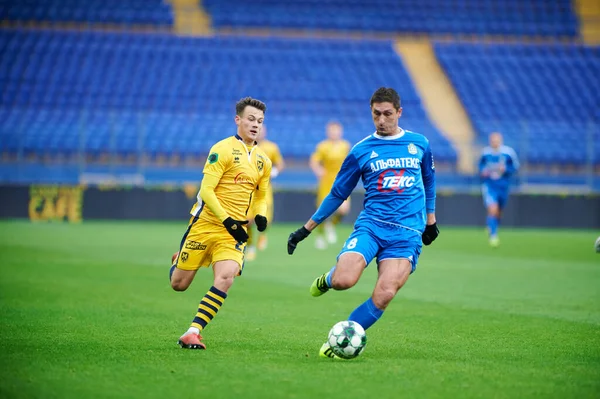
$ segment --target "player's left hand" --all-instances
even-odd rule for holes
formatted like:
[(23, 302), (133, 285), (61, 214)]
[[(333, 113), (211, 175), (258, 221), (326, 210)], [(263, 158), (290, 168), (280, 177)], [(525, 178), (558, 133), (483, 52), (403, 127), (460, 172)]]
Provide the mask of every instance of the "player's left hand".
[(268, 221), (266, 217), (261, 215), (256, 215), (254, 219), (256, 225), (259, 232), (263, 232), (267, 227)]
[(422, 234), (422, 241), (424, 245), (430, 245), (437, 238), (439, 234), (439, 230), (436, 224), (437, 223), (434, 223), (430, 225), (426, 225), (425, 230)]
[(287, 248), (289, 256), (290, 255), (292, 255), (298, 243), (306, 238), (311, 232), (303, 226), (301, 228), (291, 233), (288, 239), (288, 243)]

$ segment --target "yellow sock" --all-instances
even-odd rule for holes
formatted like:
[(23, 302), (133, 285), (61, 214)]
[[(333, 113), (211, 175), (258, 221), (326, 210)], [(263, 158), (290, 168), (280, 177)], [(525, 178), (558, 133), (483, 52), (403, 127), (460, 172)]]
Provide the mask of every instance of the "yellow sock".
[(198, 328), (201, 332), (206, 326), (215, 316), (220, 309), (228, 294), (212, 286), (200, 302), (197, 313), (190, 327)]

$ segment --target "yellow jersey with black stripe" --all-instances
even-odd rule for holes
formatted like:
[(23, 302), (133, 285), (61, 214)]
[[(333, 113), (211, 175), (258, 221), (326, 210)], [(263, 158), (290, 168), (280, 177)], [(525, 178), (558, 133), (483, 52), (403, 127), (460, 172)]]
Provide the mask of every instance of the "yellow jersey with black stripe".
[[(219, 179), (219, 183), (214, 190), (216, 197), (227, 215), (236, 220), (245, 220), (253, 194), (259, 185), (265, 188), (269, 187), (269, 178), (272, 166), (271, 162), (263, 150), (257, 144), (249, 149), (237, 135), (225, 139), (215, 144), (211, 149), (203, 170), (204, 175), (210, 175)], [(199, 192), (196, 201), (190, 212), (193, 215), (198, 216), (200, 221), (212, 223), (222, 226), (222, 221), (218, 219), (208, 207), (204, 205)]]
[(331, 180), (332, 183), (340, 169), (345, 158), (350, 151), (351, 147), (349, 142), (345, 140), (323, 140), (317, 146), (315, 152), (311, 155), (311, 159), (321, 164), (325, 170), (325, 174), (322, 179), (327, 181)]
[(271, 161), (273, 165), (279, 164), (283, 159), (279, 148), (277, 144), (271, 141), (265, 139), (260, 142), (259, 146)]

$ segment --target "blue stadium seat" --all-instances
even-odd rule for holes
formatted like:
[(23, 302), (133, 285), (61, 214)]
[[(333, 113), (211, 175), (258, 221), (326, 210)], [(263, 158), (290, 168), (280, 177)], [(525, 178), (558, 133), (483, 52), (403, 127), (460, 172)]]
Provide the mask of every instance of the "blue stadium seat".
[(598, 108), (600, 101), (600, 67), (600, 48), (571, 44), (465, 44), (435, 43), (435, 50), (438, 58), (454, 85), (484, 143), (487, 133), (497, 130), (503, 132), (508, 143), (521, 150), (528, 162), (543, 163), (584, 164), (592, 158), (600, 163), (600, 151), (592, 144), (600, 139)]
[(138, 24), (147, 24), (159, 26), (173, 26), (173, 13), (168, 2), (160, 0), (28, 0), (0, 2), (0, 18), (15, 21), (40, 21), (63, 22), (110, 23), (127, 25)]
[[(394, 86), (402, 96), (404, 114), (401, 123), (403, 127), (426, 135), (431, 141), (437, 160), (454, 164), (457, 154), (448, 141), (429, 121), (410, 79), (390, 41), (366, 41), (287, 39), (255, 39), (239, 37), (187, 38), (157, 34), (87, 33), (4, 30), (0, 32), (0, 80), (6, 88), (0, 97), (0, 110), (6, 115), (0, 125), (2, 136), (14, 134), (15, 124), (6, 122), (14, 112), (16, 121), (34, 138), (42, 125), (51, 132), (59, 130), (65, 139), (52, 141), (52, 145), (37, 145), (34, 140), (27, 144), (28, 151), (60, 151), (60, 143), (68, 143), (66, 151), (75, 151), (74, 143), (78, 143), (91, 154), (116, 151), (125, 155), (139, 152), (141, 146), (153, 154), (205, 155), (211, 143), (233, 131), (232, 115), (235, 102), (242, 97), (250, 95), (264, 100), (268, 104), (267, 121), (273, 139), (280, 143), (282, 151), (289, 156), (306, 157), (324, 136), (324, 126), (330, 119), (338, 119), (345, 127), (345, 136), (354, 143), (374, 131), (369, 111), (369, 99), (373, 91), (380, 86)], [(39, 123), (21, 110), (44, 111), (46, 121)], [(71, 124), (66, 127), (63, 119), (68, 111)]]
[(372, 32), (392, 32), (497, 35), (575, 37), (578, 33), (578, 23), (571, 0), (367, 0), (322, 0), (318, 1), (296, 0), (260, 0), (251, 2), (244, 0), (202, 0), (202, 5), (210, 13), (213, 23), (217, 27), (247, 28), (264, 27), (276, 29), (285, 28), (312, 30), (318, 29), (324, 30)]

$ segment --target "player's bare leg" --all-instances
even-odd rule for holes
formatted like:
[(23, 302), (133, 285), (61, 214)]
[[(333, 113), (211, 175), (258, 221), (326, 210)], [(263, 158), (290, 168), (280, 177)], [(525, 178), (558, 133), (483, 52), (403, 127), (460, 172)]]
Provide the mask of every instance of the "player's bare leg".
[(349, 252), (341, 255), (335, 267), (328, 272), (318, 277), (313, 283), (310, 288), (311, 295), (316, 297), (324, 294), (331, 288), (338, 290), (344, 290), (350, 288), (356, 284), (360, 278), (366, 266), (364, 257), (360, 253)]
[[(375, 306), (382, 311), (386, 309), (389, 304), (408, 279), (410, 275), (412, 268), (411, 262), (407, 259), (386, 259), (379, 262), (379, 273), (375, 288), (373, 292), (372, 299)], [(369, 327), (362, 326), (366, 329)]]
[(259, 251), (265, 251), (268, 245), (268, 239), (266, 233), (262, 232), (264, 233), (258, 233), (258, 237), (257, 248)]
[[(314, 281), (310, 291), (312, 296), (320, 296), (332, 288), (336, 290), (345, 290), (355, 285), (360, 278), (366, 266), (365, 259), (361, 254), (355, 253), (345, 253), (340, 256), (336, 265), (332, 270), (319, 277)], [(335, 358), (339, 359), (332, 351), (330, 345), (326, 342), (321, 347), (319, 351), (319, 356), (327, 358)]]
[[(372, 326), (382, 315), (384, 311), (400, 289), (405, 283), (410, 275), (412, 268), (410, 261), (406, 259), (387, 259), (379, 262), (379, 273), (377, 282), (372, 295), (369, 299), (355, 309), (349, 316), (349, 320), (355, 321), (361, 325), (365, 330)], [(319, 353), (320, 357), (336, 358), (327, 342), (321, 346)], [(348, 279), (342, 284), (338, 281), (333, 283), (334, 289), (346, 289), (341, 287), (349, 288), (355, 284), (358, 279), (351, 286), (352, 280)], [(347, 276), (343, 271), (341, 275), (346, 277), (353, 276), (350, 272)], [(357, 254), (347, 253), (347, 255), (361, 256)], [(364, 271), (364, 258), (361, 265)], [(350, 269), (356, 273), (357, 269)], [(341, 285), (336, 286), (336, 283)], [(336, 273), (338, 269), (336, 266)]]
[(336, 226), (340, 223), (343, 217), (349, 213), (350, 208), (350, 204), (346, 199), (340, 206), (330, 220), (325, 223), (324, 227), (326, 235), (326, 239), (329, 244), (336, 244), (337, 240)]
[(384, 311), (400, 289), (405, 283), (410, 275), (412, 268), (411, 262), (407, 259), (399, 258), (394, 259), (386, 259), (379, 262), (378, 273), (378, 278), (372, 296), (356, 308), (350, 315), (348, 319), (357, 322), (366, 330), (372, 326), (382, 316)]
[(220, 290), (227, 293), (234, 281), (234, 278), (240, 274), (240, 265), (236, 262), (232, 260), (217, 261), (213, 266), (214, 277), (214, 281), (213, 285)]
[(173, 265), (171, 271), (170, 281), (172, 289), (176, 291), (185, 291), (191, 284), (196, 274), (197, 270), (184, 270), (180, 269), (175, 266), (175, 262), (177, 259), (179, 253), (176, 253), (172, 258)]
[(215, 316), (223, 304), (227, 296), (227, 292), (232, 285), (235, 277), (240, 274), (240, 266), (236, 261), (230, 260), (222, 260), (214, 263), (213, 267), (214, 279), (213, 285), (200, 302), (197, 313), (190, 327), (186, 333), (180, 337), (178, 343), (182, 348), (189, 349), (205, 349), (206, 347), (202, 340), (200, 333)]
[(489, 236), (489, 242), (492, 247), (498, 247), (500, 243), (497, 232), (500, 215), (500, 209), (498, 203), (492, 203), (487, 206), (487, 221)]
[(248, 237), (246, 248), (245, 260), (250, 262), (255, 260), (257, 255), (255, 243), (255, 237), (257, 233), (253, 227), (253, 218), (249, 218), (248, 221), (249, 221), (247, 229)]
[(315, 248), (321, 250), (323, 250), (327, 248), (326, 232), (327, 231), (326, 227), (329, 222), (330, 221), (325, 221), (324, 223), (318, 226), (315, 230), (316, 230), (315, 241)]
[(337, 214), (333, 214), (330, 219), (323, 223), (323, 227), (325, 235), (325, 239), (327, 244), (335, 244), (337, 241), (337, 236), (334, 223), (334, 220), (337, 216)]

